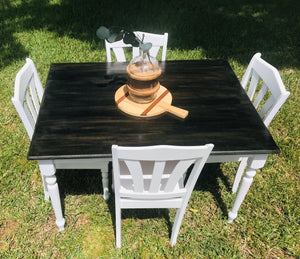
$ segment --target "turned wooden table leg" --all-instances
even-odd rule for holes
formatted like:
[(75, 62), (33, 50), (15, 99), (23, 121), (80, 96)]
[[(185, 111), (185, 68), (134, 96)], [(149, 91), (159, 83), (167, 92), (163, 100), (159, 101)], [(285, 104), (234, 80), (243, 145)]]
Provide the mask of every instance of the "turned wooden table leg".
[(233, 206), (231, 210), (228, 214), (228, 223), (232, 223), (235, 218), (237, 218), (238, 212), (239, 209), (251, 185), (253, 181), (253, 177), (255, 176), (256, 172), (256, 170), (263, 167), (265, 163), (268, 156), (269, 155), (255, 155), (257, 156), (249, 157), (248, 162), (247, 161), (248, 166), (243, 177), (234, 202)]
[(38, 160), (41, 171), (43, 178), (44, 176), (46, 186), (52, 205), (55, 215), (56, 219), (56, 223), (60, 231), (64, 230), (65, 220), (63, 216), (60, 197), (58, 185), (56, 181), (56, 177), (55, 175), (56, 169), (52, 161), (50, 160)]
[(106, 164), (101, 165), (102, 180), (103, 190), (103, 197), (105, 200), (109, 200), (108, 199), (110, 195), (109, 191), (109, 187), (108, 170), (108, 163), (104, 163)]

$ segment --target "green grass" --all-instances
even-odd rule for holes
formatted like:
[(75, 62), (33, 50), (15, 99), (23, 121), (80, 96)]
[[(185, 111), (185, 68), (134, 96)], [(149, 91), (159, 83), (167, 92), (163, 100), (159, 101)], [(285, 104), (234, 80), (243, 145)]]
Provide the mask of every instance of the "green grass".
[[(127, 6), (124, 1), (34, 0), (3, 0), (0, 4), (0, 92), (0, 124), (0, 160), (0, 258), (292, 258), (300, 258), (299, 162), (300, 52), (299, 44), (300, 32), (300, 2), (295, 0), (284, 1), (222, 1), (214, 0), (194, 1), (137, 1)], [(129, 29), (160, 33), (169, 32), (167, 60), (186, 59), (223, 58), (229, 61), (237, 76), (241, 78), (253, 54), (259, 51), (266, 60), (278, 68), (286, 87), (292, 93), (268, 128), (281, 150), (279, 155), (270, 155), (263, 170), (258, 172), (235, 221), (231, 226), (225, 222), (235, 196), (230, 192), (237, 167), (236, 162), (207, 166), (199, 180), (190, 200), (182, 225), (176, 246), (169, 249), (169, 237), (175, 210), (156, 210), (124, 211), (122, 222), (122, 250), (115, 249), (113, 198), (107, 202), (102, 199), (100, 173), (93, 171), (58, 171), (57, 175), (67, 224), (64, 232), (58, 232), (51, 204), (44, 201), (42, 184), (37, 163), (26, 159), (29, 142), (26, 132), (10, 100), (13, 95), (15, 75), (29, 56), (34, 62), (44, 85), (51, 62), (106, 62), (104, 44), (94, 36), (99, 25), (111, 25), (124, 26)]]

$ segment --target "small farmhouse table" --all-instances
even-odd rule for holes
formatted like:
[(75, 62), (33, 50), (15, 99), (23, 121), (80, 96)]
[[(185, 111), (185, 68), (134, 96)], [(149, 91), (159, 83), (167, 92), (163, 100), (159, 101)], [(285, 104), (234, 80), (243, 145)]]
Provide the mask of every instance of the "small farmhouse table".
[(28, 159), (38, 161), (44, 181), (46, 195), (50, 196), (59, 229), (63, 231), (65, 222), (62, 211), (58, 187), (55, 176), (56, 168), (94, 168), (101, 169), (103, 178), (104, 198), (108, 199), (108, 163), (111, 159), (111, 148), (113, 144), (128, 146), (168, 145), (202, 145), (213, 142), (214, 148), (208, 162), (213, 163), (231, 161), (238, 161), (244, 157), (249, 157), (248, 166), (243, 177), (232, 208), (227, 215), (229, 224), (237, 217), (237, 212), (249, 189), (257, 170), (263, 167), (269, 154), (279, 153), (279, 149), (239, 82), (228, 62), (221, 60), (191, 60), (189, 61), (169, 61), (161, 62), (162, 74), (159, 80), (161, 85), (168, 89), (172, 95), (172, 105), (189, 111), (187, 118), (182, 119), (167, 113), (151, 118), (135, 117), (127, 114), (118, 109), (114, 99), (115, 92), (127, 82), (126, 67), (129, 63), (79, 63), (51, 64), (43, 98), (38, 118), (28, 154)]

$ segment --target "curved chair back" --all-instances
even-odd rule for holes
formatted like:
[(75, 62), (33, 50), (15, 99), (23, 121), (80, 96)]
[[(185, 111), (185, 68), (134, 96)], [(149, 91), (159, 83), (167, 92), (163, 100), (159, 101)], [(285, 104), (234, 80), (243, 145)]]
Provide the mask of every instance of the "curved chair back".
[[(261, 53), (256, 53), (252, 58), (242, 79), (241, 84), (247, 93), (254, 106), (257, 110), (265, 125), (267, 127), (286, 100), (290, 94), (285, 88), (279, 73), (277, 69), (271, 65), (261, 58)], [(237, 191), (241, 178), (247, 165), (248, 157), (243, 157), (240, 162), (239, 167), (237, 171), (232, 189), (233, 194)]]
[(30, 139), (31, 139), (34, 131), (35, 125), (39, 111), (40, 105), (43, 95), (44, 91), (41, 82), (34, 64), (31, 59), (27, 58), (26, 63), (17, 74), (15, 81), (14, 95), (12, 101), (25, 127)]
[[(161, 60), (164, 61), (166, 60), (167, 45), (168, 39), (168, 33), (160, 34), (146, 33), (148, 32), (135, 31), (137, 32), (133, 32), (141, 39), (145, 38), (144, 39), (144, 42), (150, 42), (152, 43), (152, 47), (149, 52), (151, 56), (156, 57), (160, 48), (162, 47), (162, 55)], [(112, 62), (111, 52), (111, 48), (116, 56), (117, 62), (126, 62), (126, 56), (125, 58), (124, 48), (132, 48), (133, 56), (134, 57), (139, 55), (139, 48), (137, 47), (133, 47), (129, 44), (125, 44), (122, 40), (112, 43), (109, 43), (109, 42), (105, 40), (105, 44), (107, 57), (107, 62)]]
[[(256, 53), (252, 58), (244, 75), (241, 82), (242, 87), (246, 90), (249, 97), (255, 107), (258, 111), (266, 126), (268, 126), (280, 108), (284, 103), (288, 97), (290, 93), (286, 90), (279, 73), (277, 69), (265, 61), (261, 57), (261, 53)], [(258, 86), (260, 81), (262, 81), (262, 86), (259, 90)]]
[[(121, 247), (121, 208), (178, 208), (172, 232), (171, 241), (171, 245), (175, 244), (183, 216), (189, 199), (195, 184), (200, 174), (202, 169), (208, 158), (213, 147), (212, 143), (202, 146), (191, 146), (187, 147), (181, 146), (160, 146), (138, 147), (122, 147), (115, 145), (112, 146), (113, 169), (113, 175), (115, 194), (116, 222), (116, 241), (117, 247)], [(185, 179), (186, 172), (193, 165), (189, 176)]]

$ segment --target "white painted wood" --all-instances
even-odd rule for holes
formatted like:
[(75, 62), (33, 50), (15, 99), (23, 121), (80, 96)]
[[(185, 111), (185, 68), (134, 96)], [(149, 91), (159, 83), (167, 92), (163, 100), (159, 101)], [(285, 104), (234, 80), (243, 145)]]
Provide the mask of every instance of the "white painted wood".
[[(103, 195), (106, 200), (109, 196), (108, 187), (108, 173), (107, 165), (110, 160), (111, 162), (111, 157), (107, 156), (106, 158), (77, 159), (60, 159), (52, 161), (56, 168), (70, 169), (79, 168), (87, 168), (94, 169), (101, 168), (102, 173), (102, 177), (106, 179), (103, 182)], [(206, 163), (232, 162), (235, 161), (240, 161), (243, 157), (236, 155), (210, 155)], [(181, 204), (182, 198), (174, 199), (173, 198), (171, 202), (170, 199), (164, 199), (160, 200), (160, 204), (156, 208), (176, 208)], [(130, 200), (126, 202), (126, 208), (136, 208), (138, 202), (145, 205), (153, 201), (141, 200), (134, 200), (131, 202)], [(50, 167), (43, 167), (43, 165), (51, 163), (51, 160), (38, 160), (41, 172), (44, 172), (45, 175), (51, 175), (51, 170), (50, 172), (46, 169)], [(49, 199), (49, 195), (48, 191), (45, 191), (45, 200)], [(243, 200), (238, 193), (236, 199), (241, 201)], [(182, 187), (183, 179), (181, 179), (180, 183)], [(167, 176), (162, 175), (162, 177), (164, 180)], [(129, 176), (124, 176), (123, 176), (125, 180)], [(118, 210), (118, 206), (116, 206), (116, 210)], [(251, 154), (246, 155), (251, 157)], [(119, 207), (124, 205), (122, 203)], [(75, 164), (72, 166), (73, 162)], [(43, 180), (45, 177), (43, 175)], [(43, 186), (47, 186), (46, 184)], [(48, 195), (46, 199), (47, 193)], [(86, 166), (89, 165), (89, 167)]]
[[(191, 165), (194, 163), (195, 163), (195, 159), (189, 159), (191, 160), (187, 160), (179, 161), (174, 169), (170, 174), (169, 178), (166, 184), (164, 191), (167, 192), (174, 192), (176, 188), (183, 176)], [(178, 194), (181, 192), (177, 191)], [(186, 191), (185, 189), (182, 190)]]
[[(28, 135), (31, 141), (35, 126), (35, 125), (39, 111), (40, 105), (43, 95), (44, 91), (41, 82), (34, 64), (31, 59), (27, 58), (26, 63), (17, 74), (15, 80), (14, 97), (13, 95), (12, 101), (23, 123)], [(45, 183), (45, 178), (42, 176), (44, 190), (44, 194), (45, 200), (49, 200), (49, 193), (47, 187)]]
[[(156, 34), (138, 31), (137, 31), (133, 33), (135, 33), (141, 40), (144, 36), (144, 42), (150, 42), (152, 43), (152, 47), (149, 52), (151, 56), (156, 57), (160, 48), (162, 47), (162, 56), (161, 60), (164, 61), (166, 60), (166, 56), (168, 39), (168, 33), (160, 34)], [(117, 59), (117, 62), (125, 62), (126, 60), (123, 47), (124, 48), (132, 48), (133, 53), (132, 57), (135, 57), (139, 55), (139, 48), (137, 47), (133, 47), (129, 44), (125, 44), (122, 40), (112, 43), (109, 43), (109, 42), (105, 40), (105, 45), (107, 57), (107, 62), (112, 62), (111, 53), (112, 49)]]
[(56, 168), (63, 169), (103, 169), (103, 171), (108, 171), (108, 164), (111, 160), (111, 158), (73, 158), (71, 159), (55, 159), (54, 162)]
[(232, 188), (232, 192), (235, 193), (236, 193), (237, 189), (245, 169), (247, 165), (248, 157), (245, 157), (241, 159), (237, 172), (235, 178), (234, 183)]
[[(135, 199), (129, 199), (125, 201), (123, 198), (120, 202), (120, 205), (121, 207), (126, 206), (127, 209), (136, 209), (137, 207), (144, 206), (148, 208), (153, 208), (151, 207), (154, 201), (148, 200), (139, 199), (133, 200)], [(181, 206), (182, 202), (182, 198), (176, 198), (172, 199), (163, 199), (159, 201), (161, 202), (154, 207), (156, 208), (177, 208)]]
[[(254, 106), (257, 110), (265, 125), (267, 127), (286, 100), (290, 94), (285, 88), (279, 73), (277, 69), (271, 65), (261, 58), (261, 53), (256, 53), (252, 58), (241, 81), (242, 87), (246, 90), (248, 95)], [(246, 164), (245, 163), (240, 163), (234, 182), (232, 192), (235, 193), (240, 182), (241, 176), (245, 169)], [(256, 89), (261, 79), (263, 85), (260, 90)], [(269, 92), (270, 96), (266, 98)]]
[(52, 205), (53, 207), (56, 219), (56, 224), (58, 227), (60, 232), (64, 230), (65, 220), (62, 213), (61, 206), (61, 202), (58, 188), (58, 184), (57, 184), (55, 175), (51, 175), (53, 176), (46, 176), (45, 178)]
[[(132, 182), (133, 192), (140, 193), (142, 193), (144, 189), (144, 184), (143, 173), (140, 162), (138, 161), (124, 161), (128, 168), (130, 172), (132, 177), (131, 176)], [(140, 195), (139, 193), (138, 195)]]
[[(156, 34), (139, 31), (135, 31), (137, 32), (133, 32), (141, 39), (145, 39), (142, 41), (146, 43), (149, 42), (153, 43), (152, 44), (152, 47), (149, 52), (151, 56), (156, 57), (161, 47), (162, 47), (162, 55), (161, 60), (164, 61), (166, 60), (166, 56), (168, 39), (168, 33), (160, 34)], [(139, 55), (139, 48), (137, 47), (133, 47), (133, 57), (135, 57)]]
[(15, 81), (14, 95), (12, 101), (23, 123), (28, 134), (31, 140), (33, 133), (37, 117), (39, 110), (39, 105), (43, 96), (44, 91), (42, 86), (37, 72), (33, 62), (31, 59), (27, 58), (26, 63), (17, 74)]
[[(157, 161), (154, 165), (152, 177), (152, 181), (151, 181), (149, 189), (149, 193), (154, 193), (154, 194), (159, 192), (160, 183), (164, 177), (163, 175), (165, 166), (166, 166), (166, 162), (164, 161)], [(165, 177), (167, 177), (166, 175)]]
[(56, 181), (56, 177), (55, 175), (56, 169), (52, 161), (53, 160), (38, 160), (41, 172), (42, 175), (45, 180), (46, 186), (47, 191), (50, 197), (50, 198), (55, 215), (56, 219), (56, 223), (59, 228), (60, 231), (64, 230), (65, 219), (64, 218), (62, 213), (60, 196), (59, 193), (58, 185)]
[(256, 170), (263, 167), (267, 159), (268, 155), (255, 155), (257, 156), (249, 157), (248, 160), (248, 166), (246, 170), (245, 174), (242, 179), (240, 187), (239, 187), (237, 195), (232, 208), (229, 212), (228, 215), (228, 223), (232, 223), (235, 218), (237, 217), (237, 213), (249, 189), (252, 183), (253, 179), (256, 173)]
[[(62, 216), (62, 213), (58, 188), (56, 181), (55, 174), (56, 169), (100, 169), (102, 173), (103, 192), (103, 196), (106, 201), (109, 197), (108, 184), (108, 163), (111, 159), (100, 158), (94, 159), (76, 159), (47, 160), (39, 160), (38, 162), (41, 173), (43, 184), (45, 201), (50, 199), (56, 216), (56, 222), (60, 230), (64, 230), (64, 220)], [(32, 60), (27, 57), (26, 63), (17, 74), (15, 81), (14, 95), (12, 101), (24, 125), (30, 140), (32, 139), (33, 134), (39, 111), (41, 101), (43, 96), (44, 90), (41, 83), (36, 69)]]
[[(182, 219), (192, 191), (204, 165), (206, 162), (213, 147), (212, 143), (204, 146), (183, 147), (181, 146), (168, 146), (162, 145), (158, 146), (138, 147), (121, 147), (116, 145), (112, 145), (113, 172), (113, 176), (115, 195), (116, 225), (116, 247), (121, 248), (121, 209), (146, 208), (178, 208), (172, 232), (171, 245), (175, 245)], [(193, 163), (194, 165), (184, 187), (182, 180), (187, 170)], [(127, 183), (131, 180), (131, 184)]]

